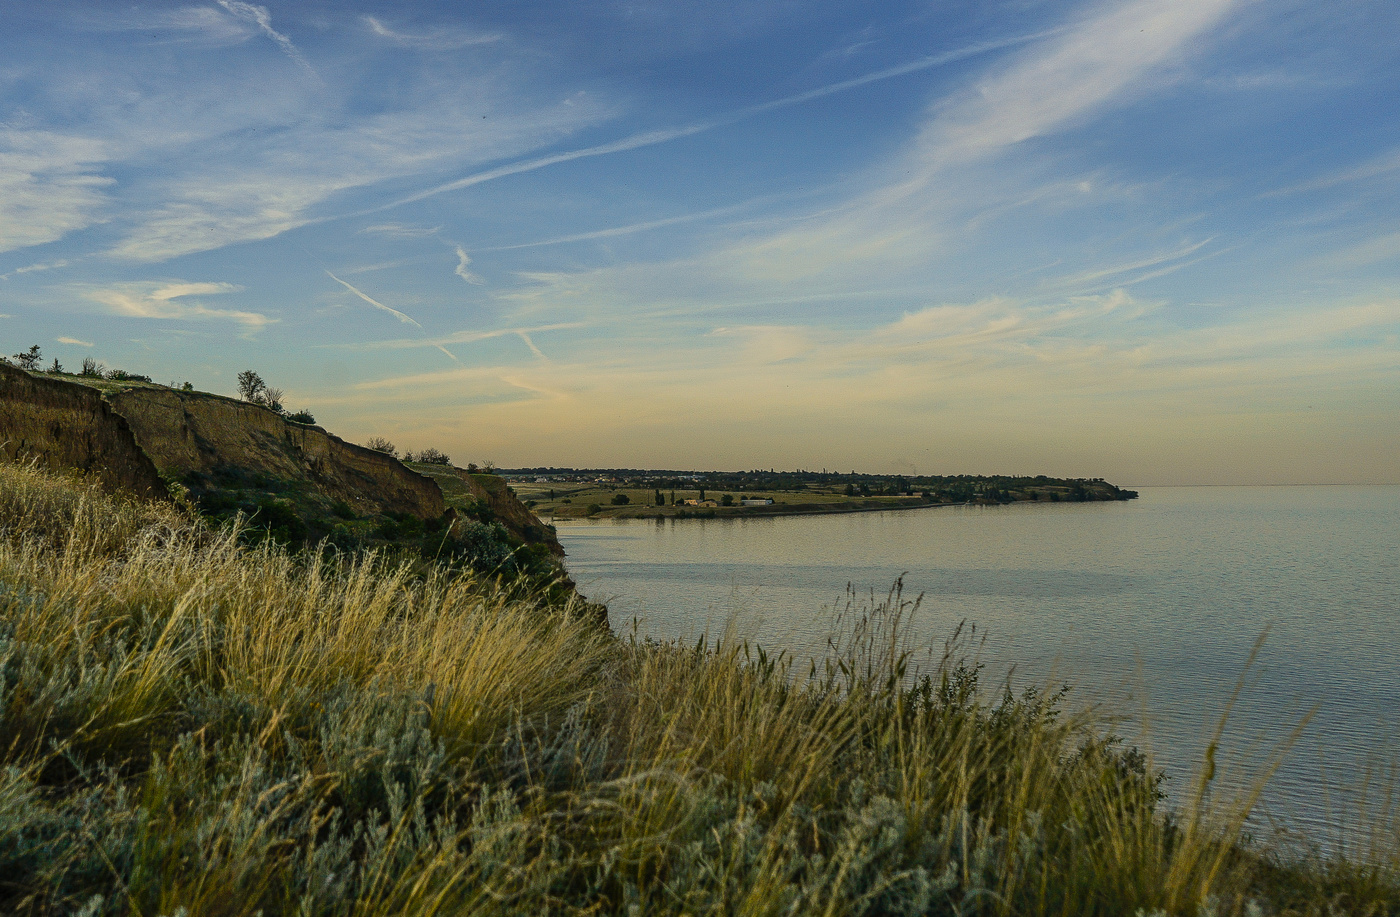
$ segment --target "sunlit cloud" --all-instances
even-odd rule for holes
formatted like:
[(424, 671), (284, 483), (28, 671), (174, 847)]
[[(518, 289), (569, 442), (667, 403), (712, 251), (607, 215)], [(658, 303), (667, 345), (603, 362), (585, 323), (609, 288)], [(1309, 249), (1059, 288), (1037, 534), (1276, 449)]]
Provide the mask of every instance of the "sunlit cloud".
[(53, 261), (35, 263), (17, 268), (7, 273), (0, 274), (0, 279), (8, 280), (12, 277), (58, 269), (68, 266), (71, 262), (66, 259), (60, 259)]
[(87, 347), (95, 347), (94, 342), (85, 341), (67, 336), (60, 336), (56, 338), (58, 343), (76, 346)]
[(279, 320), (261, 313), (241, 310), (212, 308), (204, 304), (199, 297), (220, 295), (242, 292), (243, 286), (221, 282), (194, 282), (171, 281), (129, 283), (83, 290), (83, 296), (105, 306), (115, 314), (131, 318), (182, 320), (227, 320), (243, 325), (248, 331), (255, 331)]

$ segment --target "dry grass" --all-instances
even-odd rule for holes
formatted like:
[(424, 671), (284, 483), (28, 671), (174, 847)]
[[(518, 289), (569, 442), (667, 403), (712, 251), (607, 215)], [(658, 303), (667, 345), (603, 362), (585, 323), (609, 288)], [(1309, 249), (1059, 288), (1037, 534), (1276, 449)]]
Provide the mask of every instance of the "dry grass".
[(1056, 694), (986, 697), (953, 643), (925, 677), (913, 678), (900, 623), (910, 604), (897, 592), (853, 617), (824, 665), (805, 672), (734, 639), (694, 648), (616, 640), (579, 607), (534, 602), (515, 585), (361, 556), (242, 547), (237, 531), (209, 529), (174, 508), (116, 501), (76, 480), (3, 465), (0, 491), (0, 911), (25, 914), (520, 914), (1394, 914), (1400, 905), (1396, 820), (1386, 792), (1365, 815), (1367, 846), (1326, 859), (1290, 857), (1240, 841), (1251, 799), (1216, 800), (1208, 768), (1181, 812), (1164, 812), (1155, 777), (1088, 717), (1063, 714)]

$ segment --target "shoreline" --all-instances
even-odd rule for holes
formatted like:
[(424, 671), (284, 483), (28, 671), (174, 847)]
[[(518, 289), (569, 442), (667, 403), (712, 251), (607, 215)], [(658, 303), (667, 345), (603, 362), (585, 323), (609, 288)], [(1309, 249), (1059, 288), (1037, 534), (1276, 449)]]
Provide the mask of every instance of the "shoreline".
[(957, 503), (921, 503), (910, 505), (859, 506), (820, 504), (777, 504), (773, 507), (725, 507), (696, 512), (605, 515), (601, 513), (590, 516), (550, 516), (547, 521), (551, 525), (558, 523), (566, 524), (606, 520), (643, 522), (700, 520), (705, 521), (726, 519), (845, 514), (868, 512), (901, 511), (977, 505), (1004, 505), (961, 502)]

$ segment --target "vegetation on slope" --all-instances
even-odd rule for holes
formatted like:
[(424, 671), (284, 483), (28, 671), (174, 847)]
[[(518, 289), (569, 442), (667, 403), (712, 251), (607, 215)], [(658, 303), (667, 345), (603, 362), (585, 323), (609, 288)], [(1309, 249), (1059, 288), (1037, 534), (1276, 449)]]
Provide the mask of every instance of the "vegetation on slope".
[(1109, 914), (1394, 913), (1400, 902), (1394, 843), (1365, 860), (1287, 865), (1240, 839), (1245, 808), (1214, 801), (1205, 779), (1179, 812), (1164, 812), (1157, 777), (1086, 718), (1061, 713), (1058, 694), (985, 695), (952, 650), (916, 679), (897, 627), (908, 606), (896, 592), (833, 640), (829, 662), (805, 672), (732, 640), (691, 648), (614, 639), (577, 605), (547, 605), (508, 585), (440, 567), (414, 569), (372, 554), (292, 553), (271, 541), (245, 546), (236, 527), (213, 528), (166, 505), (130, 502), (24, 467), (0, 464), (0, 912), (22, 914), (256, 915), (500, 914)]

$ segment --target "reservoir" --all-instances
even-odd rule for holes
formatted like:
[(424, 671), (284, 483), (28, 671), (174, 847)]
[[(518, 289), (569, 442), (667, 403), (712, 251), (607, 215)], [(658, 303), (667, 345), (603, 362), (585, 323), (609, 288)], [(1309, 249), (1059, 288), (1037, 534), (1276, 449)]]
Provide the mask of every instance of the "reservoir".
[(828, 516), (655, 521), (560, 521), (557, 530), (582, 593), (609, 606), (614, 631), (690, 643), (730, 626), (749, 641), (804, 657), (822, 655), (842, 608), (882, 600), (901, 576), (906, 599), (923, 596), (907, 633), (937, 656), (960, 623), (987, 689), (1071, 684), (1068, 708), (1097, 704), (1126, 718), (1115, 730), (1146, 750), (1168, 774), (1170, 794), (1183, 795), (1237, 682), (1244, 681), (1222, 743), (1222, 787), (1237, 789), (1307, 719), (1283, 765), (1265, 791), (1257, 825), (1286, 828), (1328, 846), (1365, 776), (1384, 780), (1400, 737), (1400, 486), (1138, 488), (1142, 498), (1131, 502), (944, 507)]

